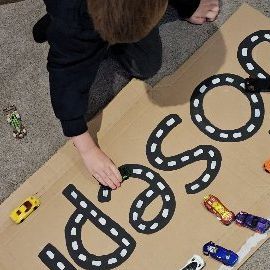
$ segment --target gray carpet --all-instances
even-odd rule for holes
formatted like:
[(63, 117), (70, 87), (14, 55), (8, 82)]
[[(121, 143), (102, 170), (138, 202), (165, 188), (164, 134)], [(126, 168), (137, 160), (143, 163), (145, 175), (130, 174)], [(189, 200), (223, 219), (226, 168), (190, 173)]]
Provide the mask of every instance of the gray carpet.
[[(28, 130), (28, 136), (21, 141), (16, 141), (12, 136), (12, 132), (4, 117), (0, 117), (0, 144), (2, 150), (0, 154), (0, 203), (6, 198), (51, 157), (65, 142), (59, 123), (54, 116), (50, 103), (48, 81), (48, 75), (46, 71), (46, 60), (48, 48), (46, 44), (38, 45), (33, 42), (31, 31), (33, 25), (45, 12), (44, 6), (41, 0), (27, 0), (23, 1), (9, 0), (0, 0), (0, 96), (0, 108), (4, 108), (11, 104), (15, 104), (21, 113), (24, 122)], [(153, 85), (166, 75), (172, 73), (206, 41), (244, 1), (248, 3), (270, 18), (270, 0), (254, 0), (246, 1), (240, 0), (228, 1), (224, 0), (222, 4), (222, 10), (218, 20), (214, 23), (201, 26), (194, 26), (178, 20), (174, 10), (169, 9), (160, 27), (160, 31), (163, 43), (163, 64), (161, 70), (147, 82)], [(118, 64), (111, 60), (106, 60), (101, 67), (90, 97), (89, 106), (89, 118), (102, 108), (129, 80)], [(240, 269), (270, 269), (270, 262), (267, 257), (270, 250), (270, 240)]]

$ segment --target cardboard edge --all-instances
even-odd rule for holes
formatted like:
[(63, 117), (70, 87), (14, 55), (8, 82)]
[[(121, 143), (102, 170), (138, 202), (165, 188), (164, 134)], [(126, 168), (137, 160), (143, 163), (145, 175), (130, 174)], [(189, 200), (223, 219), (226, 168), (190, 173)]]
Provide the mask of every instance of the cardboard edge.
[[(58, 181), (59, 177), (43, 177), (42, 181), (40, 181), (39, 176), (52, 173), (56, 175), (55, 169), (52, 162), (53, 162), (54, 157), (64, 154), (65, 151), (77, 151), (73, 145), (69, 140), (65, 145), (58, 149), (56, 153), (49, 158), (43, 165), (28, 178), (13, 192), (10, 195), (0, 206), (0, 214), (1, 218), (0, 223), (0, 232), (6, 229), (6, 227), (12, 224), (9, 218), (9, 214), (12, 209), (22, 203), (25, 198), (31, 195), (38, 194), (39, 197), (48, 190), (53, 185)], [(142, 81), (136, 79), (132, 79), (114, 98), (104, 109), (104, 110), (94, 117), (87, 125), (90, 126), (96, 123), (102, 114), (108, 121), (102, 126), (98, 136), (100, 138), (104, 134), (120, 120), (142, 96), (152, 88)], [(138, 91), (129, 91), (135, 86)]]

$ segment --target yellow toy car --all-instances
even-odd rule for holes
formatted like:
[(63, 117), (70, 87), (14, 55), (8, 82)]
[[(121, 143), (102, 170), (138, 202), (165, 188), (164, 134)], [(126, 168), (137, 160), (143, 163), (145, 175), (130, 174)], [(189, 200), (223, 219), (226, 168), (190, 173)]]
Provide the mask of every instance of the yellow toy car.
[(30, 214), (40, 206), (40, 200), (32, 195), (25, 200), (23, 204), (16, 208), (11, 212), (10, 217), (14, 222), (18, 224), (23, 222)]

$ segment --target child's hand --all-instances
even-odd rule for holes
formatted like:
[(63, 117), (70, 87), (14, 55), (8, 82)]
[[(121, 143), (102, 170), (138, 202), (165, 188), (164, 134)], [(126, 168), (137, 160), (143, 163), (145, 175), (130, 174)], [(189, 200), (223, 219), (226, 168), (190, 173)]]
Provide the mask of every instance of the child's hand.
[(85, 164), (90, 174), (93, 175), (98, 182), (105, 186), (108, 186), (113, 189), (120, 187), (122, 179), (121, 175), (114, 163), (106, 156), (104, 152), (102, 152), (100, 148), (98, 148), (88, 132), (86, 132), (76, 137), (72, 137), (72, 141), (80, 153)]
[(188, 19), (186, 20), (194, 24), (202, 24), (206, 22), (207, 21), (213, 21), (217, 18), (219, 11), (219, 0), (201, 0), (199, 6), (193, 15)]
[(120, 187), (122, 179), (122, 178), (117, 168), (111, 160), (96, 146), (91, 148), (87, 151), (82, 154), (82, 157), (87, 168), (90, 174), (92, 174), (95, 179), (100, 183), (105, 186), (108, 186), (113, 189)]

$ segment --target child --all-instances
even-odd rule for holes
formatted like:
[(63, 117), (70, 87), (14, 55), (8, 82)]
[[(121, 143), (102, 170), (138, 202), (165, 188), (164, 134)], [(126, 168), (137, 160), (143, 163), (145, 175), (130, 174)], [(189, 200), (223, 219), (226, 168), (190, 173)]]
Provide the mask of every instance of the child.
[[(88, 132), (84, 115), (87, 109), (89, 89), (95, 78), (99, 65), (103, 59), (109, 55), (113, 55), (126, 70), (134, 77), (144, 79), (151, 77), (157, 72), (161, 64), (161, 45), (157, 25), (164, 14), (168, 4), (168, 0), (44, 0), (48, 13), (33, 27), (33, 34), (35, 41), (40, 43), (48, 41), (50, 46), (47, 66), (49, 73), (51, 100), (56, 117), (60, 119), (64, 135), (70, 138), (79, 151), (87, 169), (101, 184), (115, 189), (121, 186), (121, 176), (116, 166), (96, 145)], [(174, 0), (169, 3), (176, 7), (181, 18), (185, 19), (194, 24), (201, 24), (207, 21), (214, 21), (219, 11), (219, 0)]]

